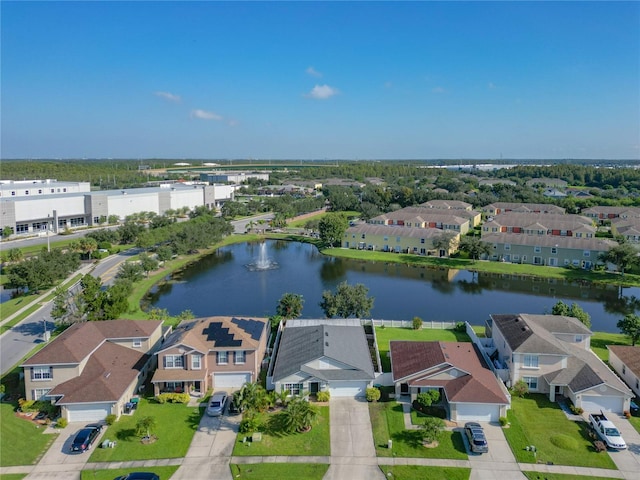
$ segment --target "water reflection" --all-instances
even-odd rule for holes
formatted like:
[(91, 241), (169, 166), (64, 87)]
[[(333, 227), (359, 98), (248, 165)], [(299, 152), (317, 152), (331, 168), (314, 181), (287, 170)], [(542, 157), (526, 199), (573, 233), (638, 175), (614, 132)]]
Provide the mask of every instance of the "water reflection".
[(190, 308), (197, 316), (220, 315), (274, 315), (279, 298), (286, 292), (301, 294), (305, 299), (303, 318), (323, 317), (319, 304), (323, 290), (334, 290), (341, 281), (366, 284), (375, 300), (372, 316), (376, 318), (407, 319), (419, 316), (426, 321), (468, 321), (473, 324), (482, 324), (491, 313), (548, 313), (556, 302), (577, 303), (591, 315), (594, 330), (617, 331), (616, 323), (624, 314), (640, 309), (640, 288), (621, 288), (611, 285), (596, 286), (580, 282), (551, 279), (535, 279), (527, 276), (483, 273), (460, 270), (418, 267), (394, 263), (362, 261), (322, 256), (312, 245), (279, 241), (266, 241), (267, 256), (279, 264), (280, 269), (250, 272), (243, 266), (257, 258), (260, 243), (241, 244), (224, 247), (174, 276), (171, 283), (157, 288), (148, 298), (152, 306), (166, 309), (173, 315)]

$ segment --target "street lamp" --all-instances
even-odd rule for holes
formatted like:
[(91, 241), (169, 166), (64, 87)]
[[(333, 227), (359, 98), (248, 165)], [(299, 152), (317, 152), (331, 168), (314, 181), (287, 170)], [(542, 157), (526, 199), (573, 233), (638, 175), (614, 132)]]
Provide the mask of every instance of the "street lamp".
[(43, 321), (44, 333), (44, 341), (46, 342), (48, 341), (50, 337), (50, 333), (47, 329), (47, 321), (44, 317), (42, 320)]

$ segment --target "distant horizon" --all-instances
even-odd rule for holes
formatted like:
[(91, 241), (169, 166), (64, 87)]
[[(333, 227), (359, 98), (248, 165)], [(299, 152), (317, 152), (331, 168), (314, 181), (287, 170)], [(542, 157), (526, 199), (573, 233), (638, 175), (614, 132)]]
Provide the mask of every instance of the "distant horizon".
[(130, 159), (255, 159), (414, 160), (503, 159), (636, 161), (640, 156), (640, 2), (636, 1), (510, 1), (167, 1), (73, 2), (52, 0), (44, 2), (1, 1), (2, 57), (2, 85), (0, 158)]

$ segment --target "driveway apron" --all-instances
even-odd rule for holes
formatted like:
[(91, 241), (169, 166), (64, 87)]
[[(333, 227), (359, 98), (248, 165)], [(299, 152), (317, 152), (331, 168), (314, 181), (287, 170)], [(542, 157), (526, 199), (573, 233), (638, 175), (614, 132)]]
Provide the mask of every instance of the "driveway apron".
[(640, 476), (640, 435), (626, 418), (621, 415), (617, 416), (608, 412), (607, 415), (614, 423), (619, 430), (626, 443), (628, 448), (622, 451), (609, 451), (610, 456), (618, 468), (623, 474), (625, 479), (632, 479), (637, 480)]
[(525, 475), (521, 471), (519, 466), (504, 435), (503, 430), (500, 426), (493, 424), (483, 422), (482, 425), (489, 447), (489, 453), (477, 454), (471, 453), (467, 439), (461, 428), (460, 431), (463, 436), (467, 450), (469, 453), (469, 461), (472, 469), (470, 480), (502, 480), (507, 479), (511, 480), (526, 479)]
[(323, 480), (369, 480), (385, 478), (378, 466), (374, 444), (368, 406), (367, 402), (362, 399), (346, 398), (332, 398), (330, 403), (331, 464)]
[(192, 480), (205, 477), (223, 480), (232, 480), (229, 466), (231, 454), (234, 446), (240, 417), (224, 415), (217, 417), (211, 417), (205, 414), (202, 418), (182, 464), (173, 476), (171, 480)]

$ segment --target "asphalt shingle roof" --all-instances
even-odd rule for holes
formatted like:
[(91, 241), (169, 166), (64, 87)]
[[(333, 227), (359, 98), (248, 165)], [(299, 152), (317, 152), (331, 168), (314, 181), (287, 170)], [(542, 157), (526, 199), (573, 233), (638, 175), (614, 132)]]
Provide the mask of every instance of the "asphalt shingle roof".
[(637, 376), (640, 377), (640, 346), (609, 345), (608, 349), (612, 352), (625, 364), (627, 368)]

